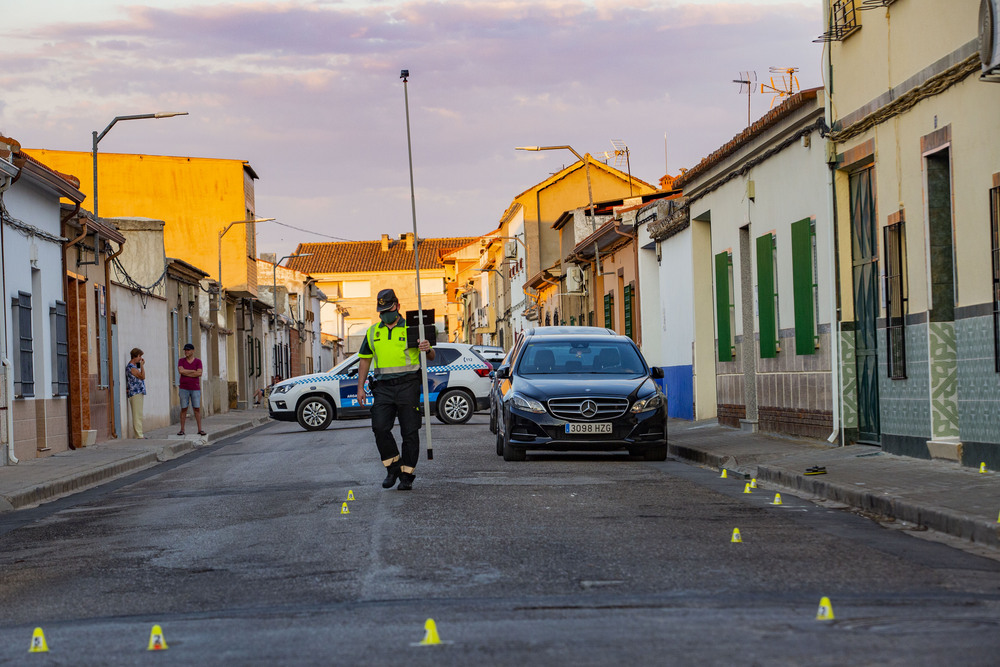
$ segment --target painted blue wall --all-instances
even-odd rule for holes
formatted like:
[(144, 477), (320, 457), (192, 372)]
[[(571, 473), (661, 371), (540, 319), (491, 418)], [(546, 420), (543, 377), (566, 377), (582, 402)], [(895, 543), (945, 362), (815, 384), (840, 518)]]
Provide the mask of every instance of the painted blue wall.
[(663, 367), (664, 379), (658, 382), (668, 397), (668, 417), (693, 420), (694, 416), (693, 393), (693, 365), (679, 365)]

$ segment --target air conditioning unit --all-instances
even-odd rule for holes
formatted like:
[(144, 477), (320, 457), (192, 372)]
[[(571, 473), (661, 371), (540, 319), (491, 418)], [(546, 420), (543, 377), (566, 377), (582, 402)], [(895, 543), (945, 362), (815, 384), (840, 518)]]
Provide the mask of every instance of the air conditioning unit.
[(979, 22), (979, 47), (982, 64), (982, 73), (980, 78), (985, 81), (1000, 82), (1000, 0), (981, 0)]
[(510, 259), (517, 258), (517, 241), (507, 241), (504, 246), (505, 258)]
[(583, 285), (583, 272), (582, 268), (576, 265), (570, 265), (567, 269), (565, 280), (566, 293), (582, 293)]

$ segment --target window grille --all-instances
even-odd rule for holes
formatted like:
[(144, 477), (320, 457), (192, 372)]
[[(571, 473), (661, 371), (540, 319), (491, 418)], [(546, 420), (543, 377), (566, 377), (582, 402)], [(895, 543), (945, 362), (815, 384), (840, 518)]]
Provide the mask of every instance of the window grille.
[(995, 187), (990, 190), (991, 245), (991, 252), (993, 273), (992, 278), (993, 310), (993, 326), (995, 371), (1000, 373), (1000, 187)]
[(905, 318), (907, 307), (907, 297), (905, 293), (904, 268), (905, 241), (904, 222), (901, 220), (894, 224), (888, 225), (884, 228), (886, 272), (886, 335), (888, 375), (891, 379), (906, 379), (905, 332)]
[(857, 20), (855, 0), (834, 0), (831, 5), (829, 29), (813, 42), (828, 42), (841, 41), (861, 27)]

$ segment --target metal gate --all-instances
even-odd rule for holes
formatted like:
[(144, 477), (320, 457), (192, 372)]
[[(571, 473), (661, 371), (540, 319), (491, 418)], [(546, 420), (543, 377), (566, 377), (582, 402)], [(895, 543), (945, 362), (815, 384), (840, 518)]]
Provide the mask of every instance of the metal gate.
[(877, 318), (879, 312), (877, 226), (875, 205), (876, 197), (873, 167), (867, 167), (850, 175), (851, 228), (855, 322), (855, 336), (859, 441), (880, 444), (877, 338)]

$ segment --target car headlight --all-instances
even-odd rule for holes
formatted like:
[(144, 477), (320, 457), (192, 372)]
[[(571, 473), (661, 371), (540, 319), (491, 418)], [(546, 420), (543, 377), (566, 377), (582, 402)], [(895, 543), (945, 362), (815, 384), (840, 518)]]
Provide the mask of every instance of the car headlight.
[(272, 390), (272, 394), (284, 394), (290, 391), (295, 385), (293, 384), (283, 384), (276, 387)]
[(519, 394), (513, 394), (511, 398), (512, 404), (519, 409), (530, 412), (539, 413), (545, 413), (546, 411), (545, 407), (538, 401), (532, 398)]
[(662, 394), (656, 393), (644, 399), (639, 400), (634, 403), (631, 409), (631, 413), (639, 413), (653, 410), (661, 408), (664, 403), (664, 398)]

